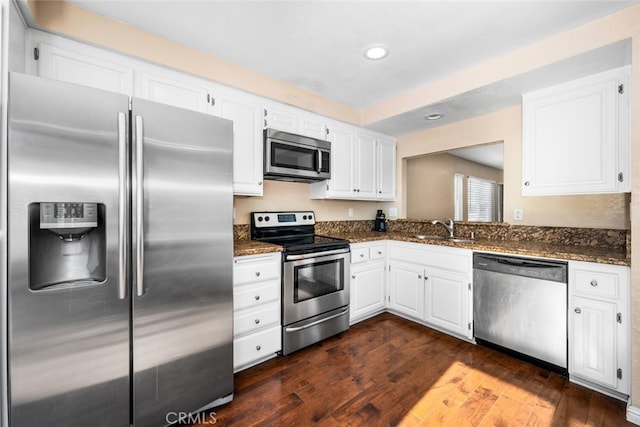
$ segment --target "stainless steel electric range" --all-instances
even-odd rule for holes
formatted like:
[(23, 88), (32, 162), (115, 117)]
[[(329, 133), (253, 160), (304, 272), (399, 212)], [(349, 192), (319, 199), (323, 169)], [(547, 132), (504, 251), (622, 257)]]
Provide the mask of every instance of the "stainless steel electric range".
[(307, 346), (344, 331), (349, 328), (349, 274), (350, 256), (349, 241), (315, 234), (315, 214), (311, 210), (297, 212), (251, 212), (251, 239), (283, 245), (282, 264), (282, 354), (286, 355)]

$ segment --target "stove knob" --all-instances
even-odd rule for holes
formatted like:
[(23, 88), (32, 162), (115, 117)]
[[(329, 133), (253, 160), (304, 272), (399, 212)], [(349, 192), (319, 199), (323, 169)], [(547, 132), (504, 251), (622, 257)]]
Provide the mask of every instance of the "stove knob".
[(262, 222), (263, 221), (263, 217), (261, 216), (259, 216), (258, 219), (259, 222)]
[(307, 220), (307, 215), (303, 215), (303, 220)]
[(265, 218), (265, 222), (266, 220), (268, 222), (270, 219), (269, 215), (268, 217), (267, 215)]
[(312, 215), (309, 215), (308, 218), (310, 220), (314, 219), (313, 218)]

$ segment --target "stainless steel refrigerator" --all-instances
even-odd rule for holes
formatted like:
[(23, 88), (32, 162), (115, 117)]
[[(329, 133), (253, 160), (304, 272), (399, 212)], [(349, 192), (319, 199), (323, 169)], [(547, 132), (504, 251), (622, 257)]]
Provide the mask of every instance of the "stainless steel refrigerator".
[(211, 116), (114, 93), (13, 73), (9, 80), (8, 164), (8, 342), (9, 419), (12, 427), (62, 426), (157, 427), (177, 421), (181, 415), (230, 400), (233, 392), (232, 317), (232, 122)]

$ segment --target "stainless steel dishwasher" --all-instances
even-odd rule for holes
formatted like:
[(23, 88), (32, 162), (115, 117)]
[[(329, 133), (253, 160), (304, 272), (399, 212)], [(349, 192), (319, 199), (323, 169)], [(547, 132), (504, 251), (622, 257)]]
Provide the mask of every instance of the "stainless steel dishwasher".
[(473, 261), (474, 269), (473, 275), (474, 279), (473, 301), (474, 305), (474, 336), (480, 344), (495, 345), (502, 349), (506, 349), (534, 359), (550, 369), (566, 373), (567, 367), (567, 263), (563, 262), (479, 253), (475, 253)]

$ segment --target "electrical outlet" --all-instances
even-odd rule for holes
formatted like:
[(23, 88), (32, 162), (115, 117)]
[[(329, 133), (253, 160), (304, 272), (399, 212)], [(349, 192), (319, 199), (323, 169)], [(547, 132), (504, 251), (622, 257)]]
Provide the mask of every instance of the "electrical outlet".
[(389, 210), (389, 217), (397, 217), (397, 208), (394, 207), (390, 207)]
[(352, 218), (353, 216), (353, 208), (349, 208), (348, 210), (348, 214), (349, 218)]
[(523, 210), (518, 208), (516, 209), (514, 209), (514, 214), (513, 212), (514, 220), (521, 221), (523, 220)]

